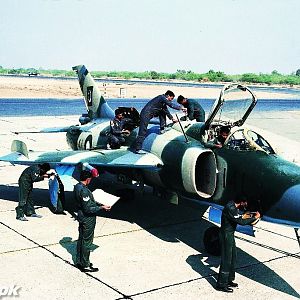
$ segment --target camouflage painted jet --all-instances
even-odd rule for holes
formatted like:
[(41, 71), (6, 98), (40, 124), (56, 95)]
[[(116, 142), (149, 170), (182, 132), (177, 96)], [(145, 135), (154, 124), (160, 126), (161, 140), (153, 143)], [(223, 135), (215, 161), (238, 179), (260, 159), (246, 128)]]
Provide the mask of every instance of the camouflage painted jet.
[[(110, 127), (109, 122), (114, 117), (114, 113), (101, 95), (92, 77), (84, 65), (74, 66), (89, 114), (81, 116), (81, 124), (56, 131), (67, 131), (67, 141), (73, 150), (67, 151), (39, 152), (28, 152), (26, 145), (20, 141), (14, 141), (12, 145), (12, 153), (0, 158), (13, 164), (23, 164), (27, 165), (48, 162), (54, 167), (63, 166), (76, 166), (87, 163), (93, 167), (110, 173), (122, 175), (128, 183), (133, 180), (141, 182), (160, 191), (164, 191), (173, 200), (182, 197), (204, 202), (219, 210), (238, 193), (246, 195), (252, 211), (260, 211), (264, 220), (294, 227), (300, 244), (296, 228), (300, 227), (300, 167), (279, 157), (268, 142), (258, 132), (242, 127), (257, 102), (256, 97), (249, 88), (238, 84), (232, 84), (224, 87), (214, 105), (205, 123), (190, 121), (183, 121), (170, 125), (170, 130), (163, 134), (159, 134), (159, 126), (154, 124), (150, 125), (142, 148), (148, 153), (141, 155), (133, 153), (129, 149), (137, 134), (137, 130), (133, 128), (137, 126), (138, 112), (128, 116), (132, 119), (133, 126), (131, 133), (126, 139), (125, 145), (116, 150), (109, 150), (105, 149), (107, 138), (106, 134)], [(222, 148), (207, 148), (204, 142), (216, 137), (222, 125), (231, 126), (231, 132)], [(213, 242), (218, 234), (217, 230), (208, 230), (205, 239), (205, 245), (208, 250), (214, 248)], [(56, 130), (50, 129), (45, 131), (52, 132)]]

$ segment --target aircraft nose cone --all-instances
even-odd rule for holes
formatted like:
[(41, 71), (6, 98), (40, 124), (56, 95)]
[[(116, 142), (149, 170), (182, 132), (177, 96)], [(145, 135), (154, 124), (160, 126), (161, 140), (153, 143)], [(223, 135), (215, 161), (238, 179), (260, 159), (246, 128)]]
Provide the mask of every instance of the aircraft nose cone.
[(300, 184), (291, 187), (286, 190), (283, 194), (279, 201), (274, 204), (265, 214), (263, 219), (271, 221), (273, 220), (279, 223), (296, 227), (300, 227)]

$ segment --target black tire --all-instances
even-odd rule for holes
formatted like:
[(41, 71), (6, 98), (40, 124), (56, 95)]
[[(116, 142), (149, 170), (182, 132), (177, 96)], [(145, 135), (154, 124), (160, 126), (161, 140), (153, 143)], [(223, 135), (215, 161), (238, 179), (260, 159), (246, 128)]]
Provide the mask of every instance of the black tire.
[(134, 200), (135, 196), (135, 191), (132, 189), (122, 189), (117, 191), (117, 195), (119, 196), (121, 200), (125, 201), (129, 201)]
[(221, 254), (221, 248), (219, 236), (220, 228), (215, 226), (214, 227), (210, 227), (205, 231), (203, 239), (204, 246), (207, 252), (215, 256), (220, 256)]

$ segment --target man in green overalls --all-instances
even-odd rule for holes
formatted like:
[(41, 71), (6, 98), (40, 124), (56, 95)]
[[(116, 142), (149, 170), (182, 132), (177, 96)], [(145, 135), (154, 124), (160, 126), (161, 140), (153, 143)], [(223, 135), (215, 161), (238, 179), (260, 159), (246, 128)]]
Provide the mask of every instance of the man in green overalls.
[(40, 218), (43, 216), (36, 214), (31, 194), (33, 187), (33, 183), (41, 181), (45, 178), (49, 178), (49, 174), (45, 174), (50, 170), (50, 165), (47, 163), (43, 163), (45, 164), (33, 165), (26, 168), (22, 173), (20, 177), (18, 182), (19, 186), (19, 203), (16, 208), (17, 220), (24, 221), (28, 221), (24, 214), (29, 217), (36, 217)]
[(77, 245), (76, 266), (83, 272), (95, 272), (99, 270), (91, 264), (89, 259), (90, 253), (90, 248), (93, 242), (95, 225), (96, 225), (96, 217), (102, 209), (108, 211), (112, 208), (110, 206), (102, 205), (95, 201), (92, 193), (87, 186), (91, 181), (92, 177), (92, 173), (86, 170), (82, 170), (80, 176), (80, 182), (74, 186), (74, 195), (76, 202), (78, 206), (78, 215), (79, 229), (78, 227), (79, 235)]
[(236, 287), (239, 285), (234, 282), (235, 276), (236, 252), (236, 246), (234, 237), (234, 233), (238, 224), (243, 225), (249, 225), (257, 222), (260, 217), (260, 213), (256, 212), (254, 215), (242, 214), (240, 213), (240, 209), (246, 208), (247, 204), (247, 199), (243, 196), (237, 196), (235, 201), (229, 201), (225, 206), (222, 213), (221, 222), (220, 236), (221, 248), (221, 261), (217, 283), (216, 289), (220, 291), (231, 293), (233, 291), (232, 287)]
[[(196, 119), (197, 122), (205, 122), (205, 111), (197, 100), (185, 98), (184, 96), (180, 95), (179, 95), (177, 99), (177, 102), (187, 109), (187, 118), (188, 116), (189, 120), (193, 120)], [(181, 120), (185, 121), (186, 119), (186, 117), (182, 117)]]

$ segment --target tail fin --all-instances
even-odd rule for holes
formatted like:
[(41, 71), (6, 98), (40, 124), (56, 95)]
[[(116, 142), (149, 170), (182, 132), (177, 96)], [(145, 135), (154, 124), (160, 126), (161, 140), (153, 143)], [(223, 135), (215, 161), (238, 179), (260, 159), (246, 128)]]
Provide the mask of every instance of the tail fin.
[(86, 106), (88, 112), (88, 116), (92, 119), (97, 118), (108, 118), (112, 119), (114, 117), (114, 113), (107, 103), (103, 97), (94, 80), (84, 65), (79, 65), (71, 68), (77, 72), (78, 78), (81, 90), (83, 94)]
[(12, 143), (11, 148), (11, 152), (18, 152), (22, 154), (26, 157), (28, 158), (28, 151), (27, 147), (25, 143), (19, 140), (13, 140)]

